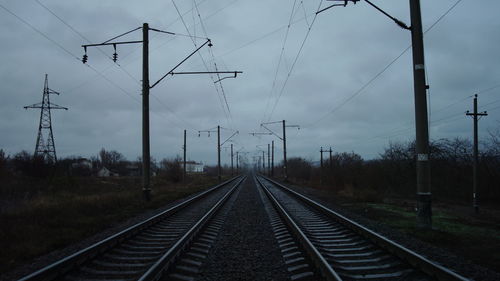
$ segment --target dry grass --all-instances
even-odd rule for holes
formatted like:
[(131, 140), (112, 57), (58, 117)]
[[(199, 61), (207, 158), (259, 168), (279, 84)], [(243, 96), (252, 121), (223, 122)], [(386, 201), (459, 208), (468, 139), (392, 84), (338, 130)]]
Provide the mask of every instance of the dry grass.
[(48, 184), (44, 182), (37, 182), (30, 179), (17, 179), (8, 185), (1, 187), (2, 202), (0, 211), (0, 273), (5, 272), (36, 257), (72, 244), (145, 211), (159, 208), (167, 203), (204, 189), (215, 184), (216, 180), (212, 178), (196, 177), (186, 184), (175, 184), (158, 181), (154, 184), (152, 200), (146, 203), (142, 198), (140, 179), (134, 178), (118, 178), (105, 180), (94, 178), (65, 178), (54, 179)]

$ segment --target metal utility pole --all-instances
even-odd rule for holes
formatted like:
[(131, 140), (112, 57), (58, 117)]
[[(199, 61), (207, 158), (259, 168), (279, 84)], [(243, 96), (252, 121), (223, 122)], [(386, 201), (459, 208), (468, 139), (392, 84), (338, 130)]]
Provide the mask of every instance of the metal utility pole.
[(143, 124), (142, 128), (143, 138), (143, 184), (143, 191), (144, 197), (146, 201), (150, 201), (151, 190), (150, 181), (151, 172), (150, 171), (150, 151), (149, 108), (149, 92), (150, 88), (149, 83), (149, 35), (148, 37), (149, 29), (148, 24), (144, 23), (142, 28), (143, 34), (143, 66), (142, 89), (142, 117)]
[[(59, 93), (50, 89), (48, 86), (48, 76), (49, 75), (45, 74), (44, 90), (42, 96), (42, 101), (43, 102), (24, 107), (25, 109), (32, 108), (36, 109), (41, 108), (39, 126), (35, 149), (34, 157), (41, 156), (47, 163), (55, 164), (57, 160), (55, 145), (51, 121), (51, 109), (61, 109), (68, 110), (68, 108), (57, 105), (50, 102), (50, 94), (54, 94), (59, 95)], [(49, 132), (45, 141), (44, 139), (44, 132)]]
[(183, 154), (183, 179), (185, 182), (186, 178), (186, 153), (187, 149), (186, 134), (186, 130), (184, 130), (184, 137)]
[(269, 142), (267, 146), (268, 148), (267, 154), (268, 158), (268, 169), (267, 174), (269, 177), (271, 173), (271, 169), (270, 154), (270, 146)]
[(214, 74), (229, 73), (234, 74), (234, 77), (225, 77), (215, 82), (219, 82), (226, 78), (236, 78), (238, 73), (243, 73), (240, 71), (221, 71), (173, 72), (182, 64), (207, 44), (210, 48), (213, 45), (207, 37), (205, 42), (199, 46), (185, 58), (157, 81), (150, 86), (149, 79), (149, 30), (172, 35), (176, 35), (175, 33), (156, 29), (154, 28), (149, 28), (148, 23), (143, 23), (142, 29), (143, 35), (143, 40), (116, 42), (109, 42), (140, 29), (142, 28), (139, 27), (99, 44), (90, 44), (82, 45), (85, 52), (82, 59), (83, 64), (87, 63), (88, 58), (87, 53), (87, 48), (92, 47), (108, 45), (112, 45), (115, 51), (113, 55), (113, 61), (116, 62), (118, 56), (116, 52), (117, 45), (127, 44), (142, 43), (143, 47), (143, 56), (142, 99), (142, 143), (143, 179), (143, 194), (146, 201), (150, 201), (151, 192), (150, 181), (151, 172), (150, 169), (150, 146), (149, 113), (149, 90), (156, 86), (158, 84), (168, 75), (190, 74)]
[(208, 136), (210, 136), (210, 133), (217, 132), (217, 147), (218, 167), (217, 166), (218, 173), (218, 180), (221, 181), (221, 174), (222, 176), (221, 169), (221, 155), (220, 157), (221, 151), (221, 147), (234, 136), (240, 132), (236, 131), (228, 138), (223, 142), (221, 144), (220, 131), (221, 129), (225, 129), (226, 128), (221, 128), (218, 124), (216, 132), (212, 130), (216, 128), (213, 128), (208, 130), (198, 131), (199, 136), (200, 136), (202, 132), (207, 133), (208, 133)]
[[(286, 128), (289, 127), (295, 127), (299, 129), (301, 128), (297, 125), (286, 125), (286, 122), (287, 121), (283, 120), (281, 121), (262, 123), (261, 126), (262, 127), (269, 131), (269, 132), (277, 137), (283, 141), (283, 166), (284, 182), (288, 181), (287, 164), (287, 160), (286, 139)], [(283, 137), (281, 137), (266, 126), (265, 125), (271, 124), (275, 124), (277, 123), (282, 123)], [(251, 133), (254, 134), (270, 134), (268, 133)]]
[(265, 167), (265, 152), (263, 149), (262, 154), (262, 165), (263, 171), (261, 172), (265, 173), (266, 168)]
[(231, 176), (235, 175), (234, 174), (233, 158), (233, 145), (231, 142)]
[(286, 139), (286, 121), (284, 120), (282, 121), (283, 125), (283, 152), (284, 162), (283, 166), (284, 174), (284, 181), (287, 182), (288, 180), (287, 166), (287, 162)]
[(473, 116), (473, 136), (474, 140), (473, 155), (473, 206), (475, 213), (479, 213), (478, 199), (477, 201), (478, 178), (478, 122), (481, 116), (486, 116), (488, 115), (486, 111), (478, 113), (477, 98), (477, 94), (475, 94), (473, 102), (473, 107), (474, 113), (467, 111), (466, 116)]
[(274, 139), (272, 142), (271, 158), (271, 177), (275, 176), (274, 175)]
[(323, 182), (323, 152), (327, 152), (322, 150), (324, 149), (321, 146), (320, 151), (320, 156), (321, 154), (320, 159), (320, 184), (324, 183)]
[[(417, 190), (417, 227), (428, 229), (432, 227), (431, 189), (430, 176), (430, 168), (428, 122), (427, 105), (426, 91), (428, 87), (425, 78), (425, 67), (423, 38), (420, 0), (409, 0), (411, 23), (411, 28), (400, 20), (390, 15), (368, 0), (364, 1), (395, 22), (400, 27), (406, 30), (411, 30), (412, 45), (413, 63), (414, 89), (415, 111), (416, 135), (416, 150)], [(316, 14), (337, 6), (346, 6), (349, 1), (355, 4), (360, 0), (344, 0), (344, 4), (333, 4), (317, 12)]]
[(236, 154), (236, 173), (239, 174), (239, 151), (237, 151)]
[(428, 118), (426, 93), (427, 87), (425, 77), (425, 69), (424, 50), (422, 26), (420, 4), (420, 0), (410, 0), (411, 28), (413, 63), (414, 89), (415, 109), (416, 132), (417, 180), (417, 226), (428, 229), (432, 227), (431, 188), (430, 175), (429, 148)]
[(330, 146), (329, 153), (329, 166), (331, 170), (333, 166), (332, 165), (332, 149)]
[(221, 150), (220, 139), (220, 127), (218, 124), (217, 128), (218, 142), (218, 177), (219, 183), (221, 180), (221, 159), (220, 154)]

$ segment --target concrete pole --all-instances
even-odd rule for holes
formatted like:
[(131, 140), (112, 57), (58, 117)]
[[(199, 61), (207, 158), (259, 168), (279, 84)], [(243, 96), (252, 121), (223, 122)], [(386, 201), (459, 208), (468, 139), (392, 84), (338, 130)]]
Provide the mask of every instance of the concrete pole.
[(286, 148), (286, 127), (285, 120), (282, 121), (283, 127), (283, 163), (284, 181), (287, 182), (288, 180), (287, 165)]
[(149, 115), (149, 91), (150, 87), (149, 82), (149, 61), (148, 34), (149, 28), (147, 23), (143, 23), (143, 66), (142, 89), (142, 122), (143, 120), (142, 129), (142, 150), (143, 172), (143, 196), (146, 201), (151, 201), (150, 173), (150, 148)]
[(268, 153), (267, 151), (268, 161), (268, 168), (267, 175), (270, 176), (271, 170), (270, 154), (270, 146), (269, 142), (267, 146), (268, 148)]
[(218, 159), (218, 177), (219, 183), (221, 180), (221, 159), (220, 155), (221, 151), (220, 142), (220, 126), (217, 126), (218, 144), (217, 143)]
[(186, 143), (187, 145), (186, 138), (186, 130), (184, 130), (184, 137), (183, 154), (183, 179), (185, 182), (186, 178), (186, 154), (187, 148)]
[(427, 87), (425, 77), (424, 50), (420, 3), (420, 0), (409, 0), (410, 5), (413, 63), (414, 89), (415, 109), (416, 133), (416, 149), (417, 187), (417, 227), (428, 229), (432, 228), (431, 187), (430, 179), (429, 146), (428, 121), (426, 93)]
[(272, 142), (271, 158), (271, 176), (274, 176), (274, 139)]

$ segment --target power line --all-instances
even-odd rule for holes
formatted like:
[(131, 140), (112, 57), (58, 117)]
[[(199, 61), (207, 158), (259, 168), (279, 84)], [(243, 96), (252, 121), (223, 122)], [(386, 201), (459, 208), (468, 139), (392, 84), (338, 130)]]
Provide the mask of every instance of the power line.
[[(270, 120), (282, 95), (293, 70), (306, 42), (309, 36), (311, 29), (315, 22), (317, 17), (317, 12), (308, 28), (307, 32), (303, 40), (295, 58), (284, 82), (277, 98), (275, 102), (272, 110), (269, 116), (268, 120)], [(323, 1), (324, 0), (321, 0), (318, 6), (318, 12), (320, 8)]]
[[(222, 94), (224, 98), (224, 100), (228, 110), (228, 112), (232, 119), (232, 116), (229, 105), (227, 99), (221, 80), (219, 73), (217, 73), (217, 77), (219, 82), (219, 86), (221, 87)], [(196, 0), (194, 0), (194, 3), (195, 7), (200, 23), (201, 26), (205, 36), (208, 37), (206, 29), (204, 24), (203, 23), (198, 7), (197, 3), (196, 5)], [(211, 48), (207, 51), (211, 54), (215, 69), (216, 73), (217, 72), (219, 71), (217, 66), (213, 52)]]
[[(360, 94), (372, 83), (377, 79), (388, 69), (412, 47), (411, 43), (406, 49), (405, 49), (395, 58), (371, 79), (366, 83), (358, 90), (348, 97), (340, 104), (332, 109), (326, 114), (313, 122), (306, 126), (313, 127), (325, 119), (330, 115), (334, 113), (354, 98)], [(423, 32), (425, 34), (433, 28), (463, 0), (458, 0), (446, 11), (430, 26)]]
[(268, 110), (276, 83), (279, 70), (283, 56), (288, 36), (290, 30), (291, 24), (294, 14), (296, 3), (297, 0), (295, 0), (293, 4), (288, 23), (287, 28), (283, 42), (279, 58), (274, 77), (271, 89), (268, 96), (266, 105), (264, 113), (264, 117), (262, 121), (263, 122), (264, 122), (265, 116)]
[[(187, 26), (186, 22), (185, 22), (181, 13), (176, 4), (174, 0), (171, 0), (188, 34), (190, 34), (189, 28)], [(228, 121), (229, 123), (229, 116), (227, 112), (226, 111), (221, 99), (220, 98), (220, 94), (216, 84), (214, 83), (214, 88), (215, 86), (216, 91), (221, 103), (223, 110), (223, 111), (226, 116), (226, 118)], [(198, 54), (200, 57), (206, 70), (209, 71), (209, 69), (207, 65), (205, 60), (201, 54), (202, 53), (198, 53)], [(215, 82), (213, 75), (210, 75), (210, 77), (212, 81)], [(196, 43), (194, 39), (192, 39), (192, 41), (195, 47), (196, 47)]]
[(51, 38), (47, 35), (16, 14), (1, 4), (0, 3), (0, 7), (16, 18), (23, 23), (42, 36), (46, 39), (54, 44), (64, 51), (66, 53), (77, 60), (80, 61), (79, 57), (74, 54), (59, 43), (55, 40)]

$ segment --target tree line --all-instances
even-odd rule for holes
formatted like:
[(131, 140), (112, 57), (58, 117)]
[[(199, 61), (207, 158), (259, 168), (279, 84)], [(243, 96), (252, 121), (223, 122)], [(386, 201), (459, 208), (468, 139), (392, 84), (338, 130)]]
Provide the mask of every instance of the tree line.
[[(363, 200), (378, 200), (389, 197), (396, 197), (411, 198), (415, 196), (416, 190), (416, 164), (415, 141), (406, 142), (390, 142), (376, 159), (365, 160), (358, 154), (354, 152), (339, 152), (332, 154), (331, 160), (328, 156), (323, 159), (323, 170), (319, 163), (299, 157), (288, 159), (288, 178), (293, 182), (311, 185), (337, 192), (344, 195), (358, 197)], [(472, 144), (469, 140), (460, 138), (435, 140), (430, 142), (431, 172), (431, 182), (433, 198), (446, 201), (450, 200), (464, 202), (470, 202), (472, 197), (472, 165), (473, 161)], [(500, 133), (491, 134), (488, 140), (481, 143), (478, 166), (479, 200), (485, 203), (496, 203), (500, 198)], [(275, 175), (282, 175), (282, 164), (275, 169)]]

